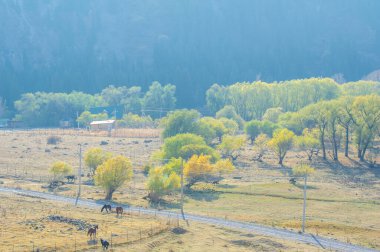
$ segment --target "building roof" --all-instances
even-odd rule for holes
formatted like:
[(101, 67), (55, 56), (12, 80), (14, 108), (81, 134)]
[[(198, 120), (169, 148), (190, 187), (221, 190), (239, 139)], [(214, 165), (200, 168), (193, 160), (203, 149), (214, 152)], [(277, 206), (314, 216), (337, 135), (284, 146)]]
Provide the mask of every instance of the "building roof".
[(101, 125), (112, 124), (116, 121), (114, 120), (105, 120), (101, 121), (94, 121), (89, 124), (91, 125)]

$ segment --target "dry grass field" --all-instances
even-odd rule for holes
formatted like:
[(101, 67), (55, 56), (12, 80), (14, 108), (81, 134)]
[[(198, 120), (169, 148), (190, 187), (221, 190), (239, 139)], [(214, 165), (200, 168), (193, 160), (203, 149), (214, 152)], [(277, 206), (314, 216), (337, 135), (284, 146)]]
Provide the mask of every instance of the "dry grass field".
[[(237, 169), (218, 185), (196, 184), (192, 191), (186, 193), (184, 211), (230, 219), (261, 223), (267, 225), (286, 228), (296, 231), (300, 230), (302, 210), (302, 179), (292, 186), (289, 182), (290, 167), (306, 159), (302, 153), (292, 152), (285, 158), (285, 167), (279, 167), (272, 154), (266, 154), (263, 162), (253, 161), (254, 153), (251, 146), (246, 145), (237, 163)], [(318, 158), (311, 164), (316, 168), (316, 172), (310, 176), (308, 186), (307, 216), (306, 231), (311, 233), (373, 248), (380, 249), (380, 168), (370, 168), (364, 163), (358, 162), (355, 158), (349, 159), (340, 156), (340, 163), (327, 162)], [(62, 141), (56, 145), (47, 145), (46, 140), (49, 135), (30, 131), (26, 132), (0, 132), (0, 180), (4, 186), (43, 191), (49, 190), (41, 187), (46, 184), (49, 166), (55, 161), (62, 160), (78, 168), (78, 144), (82, 143), (85, 150), (91, 147), (101, 147), (108, 151), (130, 157), (135, 167), (134, 180), (115, 193), (113, 201), (142, 206), (150, 206), (148, 201), (142, 198), (147, 195), (144, 176), (141, 169), (149, 159), (150, 154), (160, 146), (161, 142), (160, 138), (116, 138), (99, 136), (61, 135)], [(104, 193), (101, 189), (91, 185), (83, 185), (82, 198), (95, 199), (104, 199)], [(179, 198), (175, 195), (167, 197), (159, 207), (177, 211), (179, 206)], [(76, 191), (76, 184), (66, 184), (54, 193), (75, 197)], [(168, 237), (172, 234), (161, 234), (160, 237)], [(356, 157), (353, 152), (350, 157)], [(379, 157), (375, 157), (379, 164)]]
[[(302, 244), (298, 244), (257, 235), (193, 223), (188, 226), (184, 223), (166, 219), (127, 213), (118, 219), (113, 212), (109, 214), (102, 213), (97, 209), (84, 208), (50, 201), (42, 199), (16, 195), (0, 194), (1, 199), (0, 208), (1, 217), (0, 242), (0, 251), (35, 251), (39, 249), (43, 251), (102, 251), (101, 246), (98, 240), (100, 238), (107, 239), (110, 243), (112, 235), (112, 251), (204, 251), (204, 247), (210, 247), (210, 251), (297, 251), (301, 250), (308, 251), (318, 251), (315, 247)], [(87, 225), (95, 225), (99, 225), (98, 239), (90, 239), (87, 235)]]

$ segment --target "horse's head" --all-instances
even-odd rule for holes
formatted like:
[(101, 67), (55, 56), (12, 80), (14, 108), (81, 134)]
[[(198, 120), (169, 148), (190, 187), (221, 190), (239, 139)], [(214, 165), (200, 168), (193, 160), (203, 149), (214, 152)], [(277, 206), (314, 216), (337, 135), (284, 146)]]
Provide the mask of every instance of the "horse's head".
[(94, 225), (93, 227), (94, 229), (98, 229), (99, 228), (98, 225)]

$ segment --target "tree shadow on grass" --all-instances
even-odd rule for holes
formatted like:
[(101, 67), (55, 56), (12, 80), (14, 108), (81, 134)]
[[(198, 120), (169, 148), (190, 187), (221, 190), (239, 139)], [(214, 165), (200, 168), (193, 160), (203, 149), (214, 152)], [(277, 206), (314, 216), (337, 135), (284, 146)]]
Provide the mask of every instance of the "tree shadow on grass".
[[(310, 185), (307, 185), (307, 190), (311, 190), (309, 189), (314, 190), (319, 189), (319, 187)], [(305, 185), (297, 183), (295, 184), (294, 185), (294, 186), (302, 190), (303, 190), (304, 186)]]
[(215, 186), (218, 188), (228, 189), (237, 188), (237, 186), (235, 185), (223, 184), (219, 184)]
[(181, 207), (181, 206), (180, 202), (170, 201), (165, 200), (161, 199), (159, 203), (151, 202), (149, 202), (149, 207), (160, 210), (163, 209), (180, 209)]
[(219, 199), (221, 192), (217, 192), (209, 190), (189, 190), (186, 192), (186, 196), (195, 200), (201, 201), (205, 201), (210, 202)]

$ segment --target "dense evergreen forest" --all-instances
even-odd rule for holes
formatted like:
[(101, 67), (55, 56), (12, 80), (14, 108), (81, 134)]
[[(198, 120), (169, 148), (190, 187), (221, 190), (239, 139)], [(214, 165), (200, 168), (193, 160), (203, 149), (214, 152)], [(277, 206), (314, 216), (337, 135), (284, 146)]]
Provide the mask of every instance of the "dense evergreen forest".
[[(306, 1), (286, 0), (269, 0), (265, 1), (249, 0), (230, 1), (226, 0), (187, 0), (183, 1), (173, 0), (152, 1), (130, 0), (67, 0), (47, 1), (43, 0), (25, 1), (2, 0), (0, 5), (0, 97), (7, 101), (7, 106), (12, 108), (14, 103), (23, 93), (40, 91), (49, 92), (70, 92), (74, 90), (91, 94), (100, 93), (107, 85), (122, 86), (140, 86), (144, 94), (152, 82), (169, 83), (176, 85), (177, 107), (202, 107), (205, 103), (205, 92), (214, 83), (226, 85), (236, 82), (261, 80), (266, 82), (322, 76), (333, 77), (340, 81), (355, 81), (380, 68), (380, 21), (378, 13), (380, 1), (372, 0), (335, 0), (331, 1), (317, 0)], [(245, 119), (260, 116), (261, 111), (256, 115), (246, 115)], [(282, 102), (276, 101), (276, 106)]]

